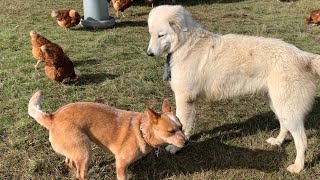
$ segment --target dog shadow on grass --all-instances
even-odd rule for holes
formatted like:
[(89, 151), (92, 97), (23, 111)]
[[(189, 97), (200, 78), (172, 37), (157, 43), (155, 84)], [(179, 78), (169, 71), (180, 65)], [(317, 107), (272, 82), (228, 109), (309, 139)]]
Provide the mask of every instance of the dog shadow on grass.
[[(315, 100), (315, 102), (313, 106), (312, 111), (307, 115), (305, 123), (305, 128), (307, 129), (311, 129), (320, 130), (320, 97), (317, 97)], [(317, 134), (319, 137), (320, 138), (319, 134)]]
[[(147, 179), (162, 179), (171, 175), (200, 173), (203, 171), (227, 169), (255, 169), (267, 172), (277, 171), (282, 162), (282, 158), (287, 157), (284, 151), (278, 148), (273, 150), (251, 149), (230, 145), (223, 143), (224, 139), (228, 138), (228, 141), (240, 137), (248, 136), (254, 134), (259, 130), (271, 130), (275, 128), (276, 123), (270, 123), (270, 117), (274, 118), (271, 112), (255, 116), (241, 123), (226, 124), (208, 131), (195, 134), (190, 138), (191, 142), (187, 147), (177, 154), (173, 155), (163, 150), (158, 158), (152, 155), (145, 157), (149, 160), (143, 160), (138, 162), (133, 166), (134, 172), (141, 172), (136, 175), (148, 175)], [(199, 140), (203, 135), (211, 137), (199, 142)], [(261, 125), (257, 130), (257, 122)], [(145, 172), (141, 173), (142, 168)], [(153, 162), (151, 166), (149, 162)], [(265, 141), (264, 139), (260, 141)]]
[[(250, 118), (243, 122), (239, 123), (226, 124), (208, 131), (204, 131), (200, 133), (192, 135), (190, 139), (191, 143), (179, 153), (172, 155), (164, 150), (162, 149), (159, 157), (157, 157), (153, 154), (149, 154), (145, 159), (137, 162), (132, 166), (132, 171), (140, 173), (135, 173), (136, 179), (163, 179), (172, 175), (200, 173), (204, 171), (230, 169), (254, 169), (268, 173), (278, 171), (283, 168), (284, 169), (293, 159), (287, 160), (288, 155), (285, 151), (285, 146), (293, 140), (285, 141), (281, 147), (276, 147), (268, 150), (262, 149), (247, 148), (230, 145), (224, 142), (234, 139), (248, 136), (256, 134), (260, 131), (265, 131), (270, 132), (270, 137), (272, 132), (279, 129), (279, 122), (275, 117), (274, 113), (270, 111)], [(317, 99), (314, 109), (307, 118), (306, 125), (306, 129), (315, 128), (320, 129), (319, 120), (309, 117), (320, 117), (320, 99)], [(315, 162), (320, 159), (320, 155), (317, 155), (308, 167), (314, 166)], [(261, 143), (266, 143), (265, 139), (261, 139)], [(202, 141), (201, 140), (204, 136), (209, 137)], [(278, 134), (272, 134), (275, 136)]]

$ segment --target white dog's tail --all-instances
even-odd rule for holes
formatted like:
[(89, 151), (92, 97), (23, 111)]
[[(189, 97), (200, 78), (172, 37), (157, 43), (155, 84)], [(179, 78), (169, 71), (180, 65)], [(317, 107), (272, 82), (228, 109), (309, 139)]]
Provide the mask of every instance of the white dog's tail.
[(320, 55), (318, 55), (313, 59), (311, 61), (311, 67), (312, 69), (315, 73), (316, 74), (319, 76), (320, 76)]
[(51, 115), (44, 112), (40, 110), (40, 102), (42, 94), (42, 92), (41, 91), (37, 91), (31, 98), (28, 105), (28, 114), (32, 117), (41, 125), (48, 129), (50, 129), (52, 121), (51, 120)]

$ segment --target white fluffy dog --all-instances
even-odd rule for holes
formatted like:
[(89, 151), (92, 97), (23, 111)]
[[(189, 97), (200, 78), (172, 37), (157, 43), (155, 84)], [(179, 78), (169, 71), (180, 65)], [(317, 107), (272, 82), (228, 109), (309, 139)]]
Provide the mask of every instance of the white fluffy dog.
[[(316, 90), (316, 85), (320, 72), (320, 56), (300, 50), (294, 46), (277, 39), (230, 34), (226, 35), (219, 35), (213, 34), (203, 29), (182, 6), (171, 6), (165, 5), (156, 7), (150, 12), (148, 20), (149, 32), (151, 36), (147, 52), (151, 56), (158, 56), (165, 52), (171, 56), (170, 63), (172, 79), (170, 83), (175, 95), (177, 111), (176, 112), (183, 125), (185, 132), (189, 137), (195, 118), (195, 102), (200, 97), (206, 97), (214, 100), (252, 93), (259, 91), (264, 91), (268, 93), (271, 101), (271, 108), (277, 116), (280, 122), (280, 134), (275, 138), (270, 138), (266, 141), (273, 145), (281, 145), (288, 131), (293, 135), (297, 155), (294, 163), (286, 169), (291, 172), (298, 173), (304, 169), (305, 152), (307, 147), (307, 141), (304, 126), (304, 118), (312, 106)], [(179, 149), (171, 146), (166, 148), (173, 153)]]

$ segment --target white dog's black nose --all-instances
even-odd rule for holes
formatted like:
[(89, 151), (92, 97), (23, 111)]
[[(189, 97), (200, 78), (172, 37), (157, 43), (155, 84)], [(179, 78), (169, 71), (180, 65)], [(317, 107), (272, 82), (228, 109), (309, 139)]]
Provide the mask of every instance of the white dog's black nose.
[(152, 52), (147, 52), (147, 55), (150, 56), (154, 56), (154, 53)]

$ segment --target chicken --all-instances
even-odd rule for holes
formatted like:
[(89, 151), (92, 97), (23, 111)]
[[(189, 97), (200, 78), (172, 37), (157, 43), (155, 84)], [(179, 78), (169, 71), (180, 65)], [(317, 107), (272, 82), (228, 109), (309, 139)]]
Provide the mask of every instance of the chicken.
[(52, 44), (46, 44), (42, 46), (41, 45), (41, 50), (44, 54), (45, 60), (45, 74), (51, 79), (56, 81), (61, 82), (65, 79), (74, 80), (77, 76), (75, 73), (74, 69), (74, 65), (73, 63), (65, 53), (64, 53), (62, 48), (58, 45), (54, 43), (50, 43)]
[(151, 5), (153, 9), (153, 4), (154, 4), (156, 0), (145, 0), (143, 1), (147, 4), (151, 4)]
[(36, 71), (37, 69), (38, 71), (38, 67), (39, 63), (44, 61), (44, 55), (40, 48), (41, 48), (42, 45), (51, 43), (50, 41), (36, 32), (34, 31), (30, 31), (31, 40), (32, 46), (32, 53), (33, 57), (37, 60), (37, 62), (34, 66)]
[(116, 15), (118, 18), (118, 12), (121, 11), (123, 17), (125, 17), (123, 13), (123, 11), (131, 6), (134, 2), (134, 0), (111, 0), (112, 3), (115, 10), (117, 11)]
[(315, 10), (311, 11), (311, 12), (308, 18), (307, 18), (303, 21), (307, 24), (311, 22), (313, 22), (313, 26), (318, 25), (320, 22), (320, 8), (319, 10)]
[(57, 23), (66, 30), (67, 30), (67, 28), (73, 27), (79, 24), (81, 18), (79, 14), (76, 10), (72, 9), (67, 9), (69, 10), (53, 10), (51, 14), (52, 17), (56, 18)]

